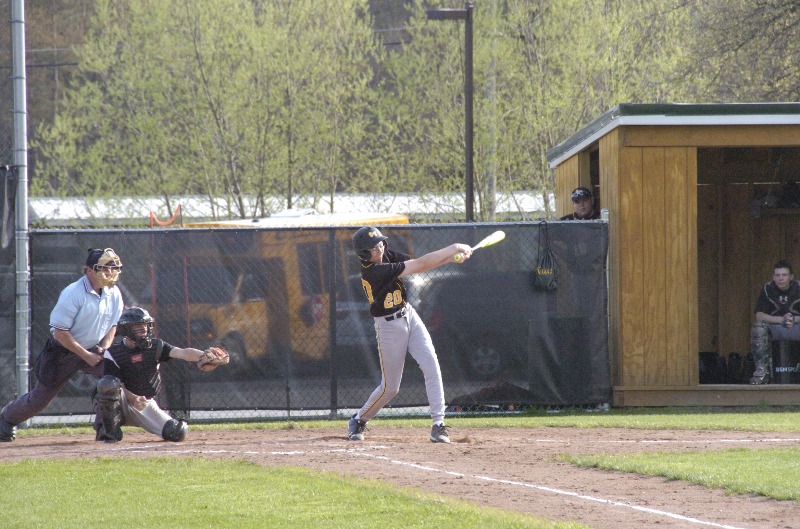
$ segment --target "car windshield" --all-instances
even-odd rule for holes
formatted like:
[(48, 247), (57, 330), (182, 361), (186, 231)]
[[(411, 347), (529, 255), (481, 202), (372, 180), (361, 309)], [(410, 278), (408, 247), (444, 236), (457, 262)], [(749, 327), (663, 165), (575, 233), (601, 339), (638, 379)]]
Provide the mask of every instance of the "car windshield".
[(235, 277), (232, 271), (220, 265), (209, 265), (207, 266), (191, 266), (186, 268), (185, 273), (182, 267), (170, 268), (162, 267), (156, 277), (157, 297), (160, 303), (182, 303), (187, 301), (187, 295), (189, 303), (229, 303), (235, 288)]

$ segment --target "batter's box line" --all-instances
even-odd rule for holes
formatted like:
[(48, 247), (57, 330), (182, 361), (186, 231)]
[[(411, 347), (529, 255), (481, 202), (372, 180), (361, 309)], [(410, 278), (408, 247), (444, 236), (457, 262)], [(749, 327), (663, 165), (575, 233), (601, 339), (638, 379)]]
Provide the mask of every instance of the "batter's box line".
[(410, 462), (392, 459), (388, 457), (365, 453), (352, 452), (355, 456), (371, 458), (388, 462), (392, 464), (409, 467), (415, 469), (458, 477), (472, 478), (477, 480), (533, 489), (592, 502), (644, 512), (649, 514), (658, 515), (700, 525), (725, 529), (747, 529), (747, 528), (716, 523), (685, 516), (678, 514), (624, 502), (595, 497), (545, 486), (485, 476), (464, 474)]
[[(665, 439), (649, 439), (611, 440), (594, 440), (592, 444), (676, 444), (687, 445), (700, 444), (704, 445), (716, 443), (725, 444), (747, 444), (792, 442), (793, 443), (800, 442), (800, 438), (765, 438), (763, 439)], [(569, 440), (557, 439), (535, 439), (534, 443), (569, 444), (573, 443)]]
[(313, 450), (271, 451), (238, 450), (222, 449), (203, 449), (197, 448), (175, 449), (168, 448), (164, 449), (162, 445), (144, 445), (146, 446), (110, 448), (108, 452), (143, 453), (195, 454), (230, 454), (253, 455), (281, 455), (288, 456), (327, 453), (350, 453), (371, 450), (387, 449), (387, 446), (380, 445), (376, 445), (353, 448)]

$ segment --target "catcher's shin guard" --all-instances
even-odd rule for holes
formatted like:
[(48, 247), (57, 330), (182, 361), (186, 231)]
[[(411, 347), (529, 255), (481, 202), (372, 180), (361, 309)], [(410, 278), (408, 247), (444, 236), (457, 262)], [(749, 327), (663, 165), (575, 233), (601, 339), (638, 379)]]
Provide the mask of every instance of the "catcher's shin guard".
[(751, 331), (751, 352), (755, 365), (755, 370), (750, 380), (750, 384), (764, 384), (768, 383), (770, 379), (772, 359), (771, 356), (771, 342), (769, 329), (767, 325), (760, 322), (752, 326)]
[(123, 421), (123, 413), (121, 403), (122, 385), (119, 379), (110, 375), (106, 375), (98, 381), (95, 399), (98, 414), (100, 421), (96, 436), (96, 441), (116, 442), (122, 440), (123, 434), (121, 428)]
[(184, 440), (188, 431), (188, 426), (185, 421), (172, 419), (165, 424), (162, 431), (162, 437), (165, 441), (176, 442), (180, 442)]

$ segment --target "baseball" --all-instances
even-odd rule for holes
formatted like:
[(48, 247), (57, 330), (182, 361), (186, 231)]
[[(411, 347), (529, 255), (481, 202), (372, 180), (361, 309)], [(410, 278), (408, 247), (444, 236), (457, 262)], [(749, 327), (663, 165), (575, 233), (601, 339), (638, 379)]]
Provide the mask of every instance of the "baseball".
[(455, 253), (453, 257), (454, 262), (459, 263), (463, 261), (463, 254), (459, 253)]

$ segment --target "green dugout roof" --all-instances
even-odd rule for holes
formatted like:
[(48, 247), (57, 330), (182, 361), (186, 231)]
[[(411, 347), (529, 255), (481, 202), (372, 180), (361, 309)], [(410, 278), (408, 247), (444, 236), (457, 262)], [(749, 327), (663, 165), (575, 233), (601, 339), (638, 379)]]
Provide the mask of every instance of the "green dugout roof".
[(551, 169), (598, 140), (616, 127), (627, 125), (643, 126), (730, 125), (800, 125), (800, 103), (742, 103), (720, 104), (632, 104), (626, 103), (617, 106), (609, 110), (572, 136), (548, 151), (547, 158)]

